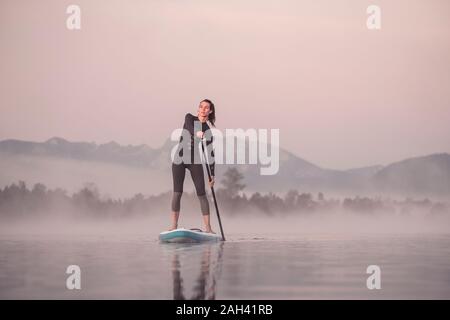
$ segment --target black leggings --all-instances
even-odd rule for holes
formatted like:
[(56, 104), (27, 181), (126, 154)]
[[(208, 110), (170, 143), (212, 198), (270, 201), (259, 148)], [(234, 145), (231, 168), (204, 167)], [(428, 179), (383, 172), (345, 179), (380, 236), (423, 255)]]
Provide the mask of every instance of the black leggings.
[(209, 204), (206, 195), (203, 168), (202, 164), (195, 163), (191, 164), (183, 164), (185, 163), (176, 164), (172, 162), (173, 188), (172, 207), (172, 211), (179, 212), (180, 210), (180, 204), (181, 196), (183, 192), (183, 188), (186, 170), (187, 169), (190, 171), (192, 179), (193, 180), (197, 195), (200, 201), (201, 209), (203, 215), (209, 215)]

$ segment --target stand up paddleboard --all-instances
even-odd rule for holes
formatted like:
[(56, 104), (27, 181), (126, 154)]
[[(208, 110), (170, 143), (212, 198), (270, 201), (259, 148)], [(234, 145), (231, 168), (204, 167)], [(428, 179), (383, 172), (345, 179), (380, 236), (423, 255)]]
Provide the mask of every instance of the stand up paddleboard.
[(161, 242), (182, 243), (195, 243), (202, 242), (219, 241), (223, 238), (220, 235), (209, 233), (204, 232), (199, 229), (191, 229), (179, 228), (174, 230), (161, 232), (159, 235), (159, 239)]

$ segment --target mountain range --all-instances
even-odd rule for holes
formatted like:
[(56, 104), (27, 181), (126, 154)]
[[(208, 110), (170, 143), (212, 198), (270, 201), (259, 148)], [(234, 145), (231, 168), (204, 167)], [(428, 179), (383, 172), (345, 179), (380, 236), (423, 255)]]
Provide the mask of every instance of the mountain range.
[[(47, 172), (61, 170), (60, 177), (64, 176), (68, 180), (83, 172), (88, 175), (82, 179), (101, 184), (125, 184), (119, 180), (127, 181), (126, 186), (134, 185), (139, 186), (134, 192), (143, 188), (143, 192), (169, 191), (171, 187), (171, 179), (170, 152), (176, 143), (167, 139), (160, 148), (152, 148), (146, 145), (121, 145), (113, 141), (103, 144), (88, 142), (72, 142), (59, 137), (54, 137), (43, 142), (36, 142), (11, 139), (0, 141), (0, 186), (13, 182), (13, 178), (32, 181), (38, 179), (40, 170), (44, 167)], [(431, 196), (450, 197), (450, 153), (439, 153), (405, 159), (385, 166), (377, 165), (346, 170), (334, 170), (321, 167), (305, 160), (280, 147), (280, 166), (277, 174), (266, 176), (260, 174), (260, 166), (247, 164), (216, 164), (216, 176), (220, 177), (229, 166), (236, 166), (243, 174), (246, 191), (252, 191), (282, 193), (290, 189), (296, 189), (302, 192), (326, 192), (336, 194), (387, 194), (409, 196)], [(94, 169), (89, 173), (89, 168), (109, 168), (102, 178), (102, 183), (95, 181)], [(46, 161), (59, 161), (57, 165), (51, 164), (45, 166)], [(70, 161), (70, 166), (64, 169), (63, 160)], [(45, 175), (43, 175), (37, 182), (46, 183)], [(120, 195), (119, 187), (113, 193)], [(139, 181), (141, 176), (149, 181)], [(157, 173), (157, 179), (151, 175)], [(64, 184), (65, 179), (58, 182)], [(160, 189), (155, 189), (153, 183)], [(116, 172), (120, 168), (120, 175)]]

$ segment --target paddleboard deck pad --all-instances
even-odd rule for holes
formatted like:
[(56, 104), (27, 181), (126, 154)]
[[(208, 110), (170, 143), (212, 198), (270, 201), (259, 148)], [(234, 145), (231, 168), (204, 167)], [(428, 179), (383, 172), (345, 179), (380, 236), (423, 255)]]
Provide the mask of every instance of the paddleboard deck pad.
[(219, 241), (221, 240), (221, 236), (217, 234), (208, 233), (204, 232), (199, 229), (191, 229), (179, 228), (174, 230), (161, 232), (159, 235), (159, 239), (161, 242), (182, 243), (195, 243), (204, 242)]

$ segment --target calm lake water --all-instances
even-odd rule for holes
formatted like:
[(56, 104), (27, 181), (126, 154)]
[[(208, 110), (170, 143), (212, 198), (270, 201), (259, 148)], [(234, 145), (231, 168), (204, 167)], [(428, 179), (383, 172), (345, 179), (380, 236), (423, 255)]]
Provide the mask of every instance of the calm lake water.
[[(413, 234), (403, 235), (304, 235), (267, 235), (250, 238), (230, 233), (226, 243), (193, 245), (161, 244), (156, 240), (157, 234), (149, 236), (118, 235), (114, 236), (20, 236), (0, 235), (0, 299), (108, 299), (330, 299), (406, 299), (425, 298), (450, 299), (450, 235)], [(66, 285), (66, 268), (70, 265), (78, 265), (81, 269), (81, 290), (67, 290)], [(381, 290), (368, 290), (366, 284), (369, 275), (365, 271), (369, 265), (378, 265), (381, 269)]]

